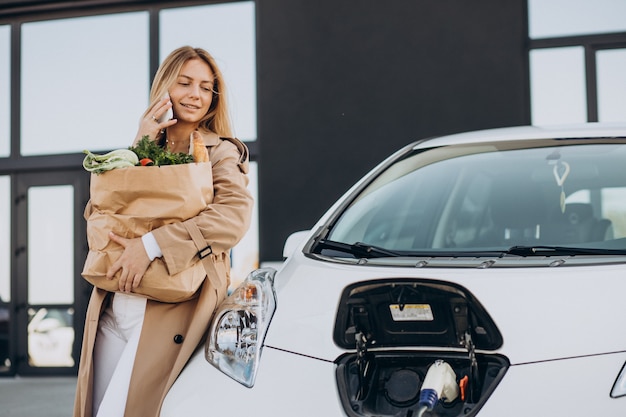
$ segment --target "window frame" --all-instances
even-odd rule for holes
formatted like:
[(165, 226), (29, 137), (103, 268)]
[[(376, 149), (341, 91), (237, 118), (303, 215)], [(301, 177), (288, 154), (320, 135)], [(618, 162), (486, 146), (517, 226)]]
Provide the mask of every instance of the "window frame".
[[(20, 127), (21, 113), (21, 28), (24, 23), (60, 19), (95, 16), (109, 14), (143, 11), (148, 11), (149, 49), (149, 83), (151, 84), (160, 62), (159, 52), (160, 48), (159, 34), (160, 30), (159, 17), (161, 10), (167, 9), (216, 4), (238, 3), (251, 0), (226, 0), (211, 2), (196, 0), (172, 1), (156, 1), (145, 4), (121, 4), (115, 1), (99, 1), (90, 7), (81, 6), (71, 2), (28, 5), (18, 5), (3, 7), (0, 17), (0, 25), (10, 26), (10, 61), (9, 65), (11, 90), (9, 99), (11, 109), (9, 142), (10, 156), (0, 158), (0, 174), (8, 174), (38, 170), (56, 170), (81, 165), (84, 154), (74, 153), (50, 155), (38, 155), (20, 156), (21, 131)], [(259, 140), (258, 135), (255, 141), (245, 141), (249, 151), (251, 161), (258, 161)]]
[(626, 32), (620, 33), (616, 33), (589, 35), (572, 36), (552, 38), (529, 39), (528, 56), (530, 56), (531, 51), (539, 49), (560, 48), (564, 47), (581, 46), (584, 50), (584, 55), (585, 85), (587, 109), (587, 122), (599, 122), (598, 107), (597, 57), (597, 51), (616, 49), (622, 49), (626, 48)]

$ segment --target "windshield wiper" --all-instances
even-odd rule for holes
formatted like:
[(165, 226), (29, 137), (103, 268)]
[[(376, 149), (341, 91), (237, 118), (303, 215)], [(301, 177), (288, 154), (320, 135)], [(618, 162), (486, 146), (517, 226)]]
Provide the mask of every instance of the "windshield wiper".
[(353, 248), (357, 248), (364, 251), (368, 254), (373, 255), (370, 257), (383, 257), (387, 256), (396, 257), (403, 256), (402, 254), (377, 246), (361, 242), (357, 242), (352, 245)]
[(362, 242), (358, 242), (351, 244), (324, 239), (319, 241), (315, 250), (316, 253), (321, 253), (321, 250), (326, 249), (330, 249), (339, 251), (353, 255), (356, 258), (367, 258), (390, 257), (396, 257), (403, 256), (403, 254), (380, 247)]
[(506, 255), (506, 254), (522, 256), (563, 256), (586, 255), (626, 255), (626, 249), (614, 249), (592, 248), (573, 247), (561, 246), (550, 246), (538, 245), (536, 246), (513, 246), (502, 253)]
[(409, 251), (394, 251), (381, 247), (362, 242), (356, 242), (352, 244), (325, 239), (320, 239), (312, 252), (320, 254), (326, 249), (332, 250), (352, 255), (356, 258), (412, 257), (452, 257), (456, 258), (467, 257), (477, 258), (482, 257), (503, 257), (507, 255), (524, 256), (565, 256), (588, 255), (622, 255), (626, 256), (626, 249), (614, 249), (556, 246), (539, 245), (531, 246), (513, 246), (504, 250), (491, 249), (487, 250), (470, 251), (466, 250), (449, 251), (421, 251), (417, 252)]

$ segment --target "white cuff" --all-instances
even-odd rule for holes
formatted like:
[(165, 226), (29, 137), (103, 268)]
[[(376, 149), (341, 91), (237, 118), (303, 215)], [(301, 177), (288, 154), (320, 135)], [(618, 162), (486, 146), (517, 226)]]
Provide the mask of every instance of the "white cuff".
[(145, 249), (148, 256), (151, 261), (158, 257), (162, 257), (163, 255), (161, 249), (156, 240), (150, 231), (141, 237)]

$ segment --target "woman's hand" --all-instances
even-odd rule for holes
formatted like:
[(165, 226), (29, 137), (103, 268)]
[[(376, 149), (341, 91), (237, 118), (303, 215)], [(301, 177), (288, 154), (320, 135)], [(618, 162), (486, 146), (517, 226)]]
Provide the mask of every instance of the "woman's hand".
[(147, 112), (145, 117), (141, 119), (138, 131), (135, 139), (132, 145), (136, 145), (140, 141), (142, 137), (147, 135), (151, 140), (155, 140), (159, 136), (160, 131), (177, 123), (176, 119), (167, 120), (159, 123), (159, 120), (168, 110), (172, 108), (172, 103), (168, 96), (159, 101)]
[(106, 277), (111, 280), (120, 269), (121, 271), (119, 282), (119, 291), (129, 293), (138, 287), (145, 273), (151, 262), (146, 252), (141, 238), (126, 239), (110, 232), (109, 236), (111, 240), (119, 244), (125, 249), (120, 258), (108, 269)]

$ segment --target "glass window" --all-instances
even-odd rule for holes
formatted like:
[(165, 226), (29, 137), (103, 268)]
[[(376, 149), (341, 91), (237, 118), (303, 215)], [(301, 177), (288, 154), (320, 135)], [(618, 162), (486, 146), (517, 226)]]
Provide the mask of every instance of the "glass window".
[(10, 108), (10, 26), (0, 26), (0, 157), (5, 157), (10, 155), (10, 119), (11, 115)]
[(612, 188), (603, 189), (601, 194), (602, 208), (602, 215), (603, 217), (611, 220), (614, 230), (613, 232), (615, 236), (626, 236), (626, 210), (624, 210), (624, 201), (626, 201), (626, 187), (616, 187)]
[(27, 23), (22, 26), (22, 72), (21, 155), (55, 154), (81, 152), (85, 149), (94, 150), (105, 150), (129, 146), (135, 137), (139, 119), (147, 105), (149, 84), (148, 32), (148, 12), (131, 13)]
[(626, 2), (622, 0), (528, 0), (529, 20), (529, 34), (531, 38), (540, 38), (615, 32), (626, 31)]
[(30, 366), (45, 367), (57, 366), (60, 367), (71, 367), (75, 364), (72, 355), (72, 351), (74, 340), (74, 330), (73, 326), (74, 312), (73, 308), (66, 308), (56, 309), (48, 308), (32, 309), (28, 310), (29, 319), (28, 330), (28, 354)]
[(597, 62), (598, 98), (598, 121), (607, 122), (626, 121), (626, 70), (626, 49), (616, 49), (614, 50), (602, 50), (597, 52), (596, 57)]
[(626, 201), (626, 187), (610, 187), (601, 189), (597, 194), (598, 198), (595, 202), (592, 196), (594, 190), (582, 189), (570, 195), (566, 198), (566, 205), (584, 204), (597, 206), (602, 218), (607, 219), (611, 222), (611, 233), (615, 236), (621, 237), (626, 236), (626, 211), (624, 208), (624, 201)]
[(0, 372), (6, 371), (11, 364), (9, 357), (9, 336), (10, 310), (3, 304), (11, 301), (10, 268), (10, 207), (10, 176), (0, 176)]
[(530, 52), (531, 109), (532, 119), (532, 124), (539, 125), (571, 123), (582, 123), (587, 121), (586, 106), (585, 70), (584, 65), (584, 49), (580, 47), (537, 49)]
[(10, 176), (0, 176), (0, 301), (7, 302), (11, 300), (10, 281), (10, 236), (11, 226), (10, 218), (11, 214), (10, 197)]
[(28, 188), (28, 300), (29, 304), (72, 304), (74, 299), (74, 212), (73, 208), (74, 192), (72, 185), (58, 185), (56, 186), (41, 186)]
[(173, 50), (184, 45), (203, 48), (213, 55), (223, 73), (229, 92), (228, 99), (236, 137), (246, 141), (252, 141), (257, 139), (256, 87), (255, 16), (254, 1), (245, 1), (225, 4), (189, 7), (163, 10), (160, 14), (160, 55), (162, 59)]
[[(394, 251), (400, 254), (424, 253), (428, 254), (500, 249), (520, 245), (571, 245), (585, 247), (624, 249), (626, 197), (626, 144), (600, 138), (567, 140), (563, 139), (458, 145), (445, 148), (420, 149), (397, 161), (370, 183), (356, 198), (331, 227), (328, 238), (331, 242), (321, 242), (315, 251), (332, 256), (368, 256), (377, 252)], [(360, 252), (356, 242), (374, 246), (373, 250)]]

